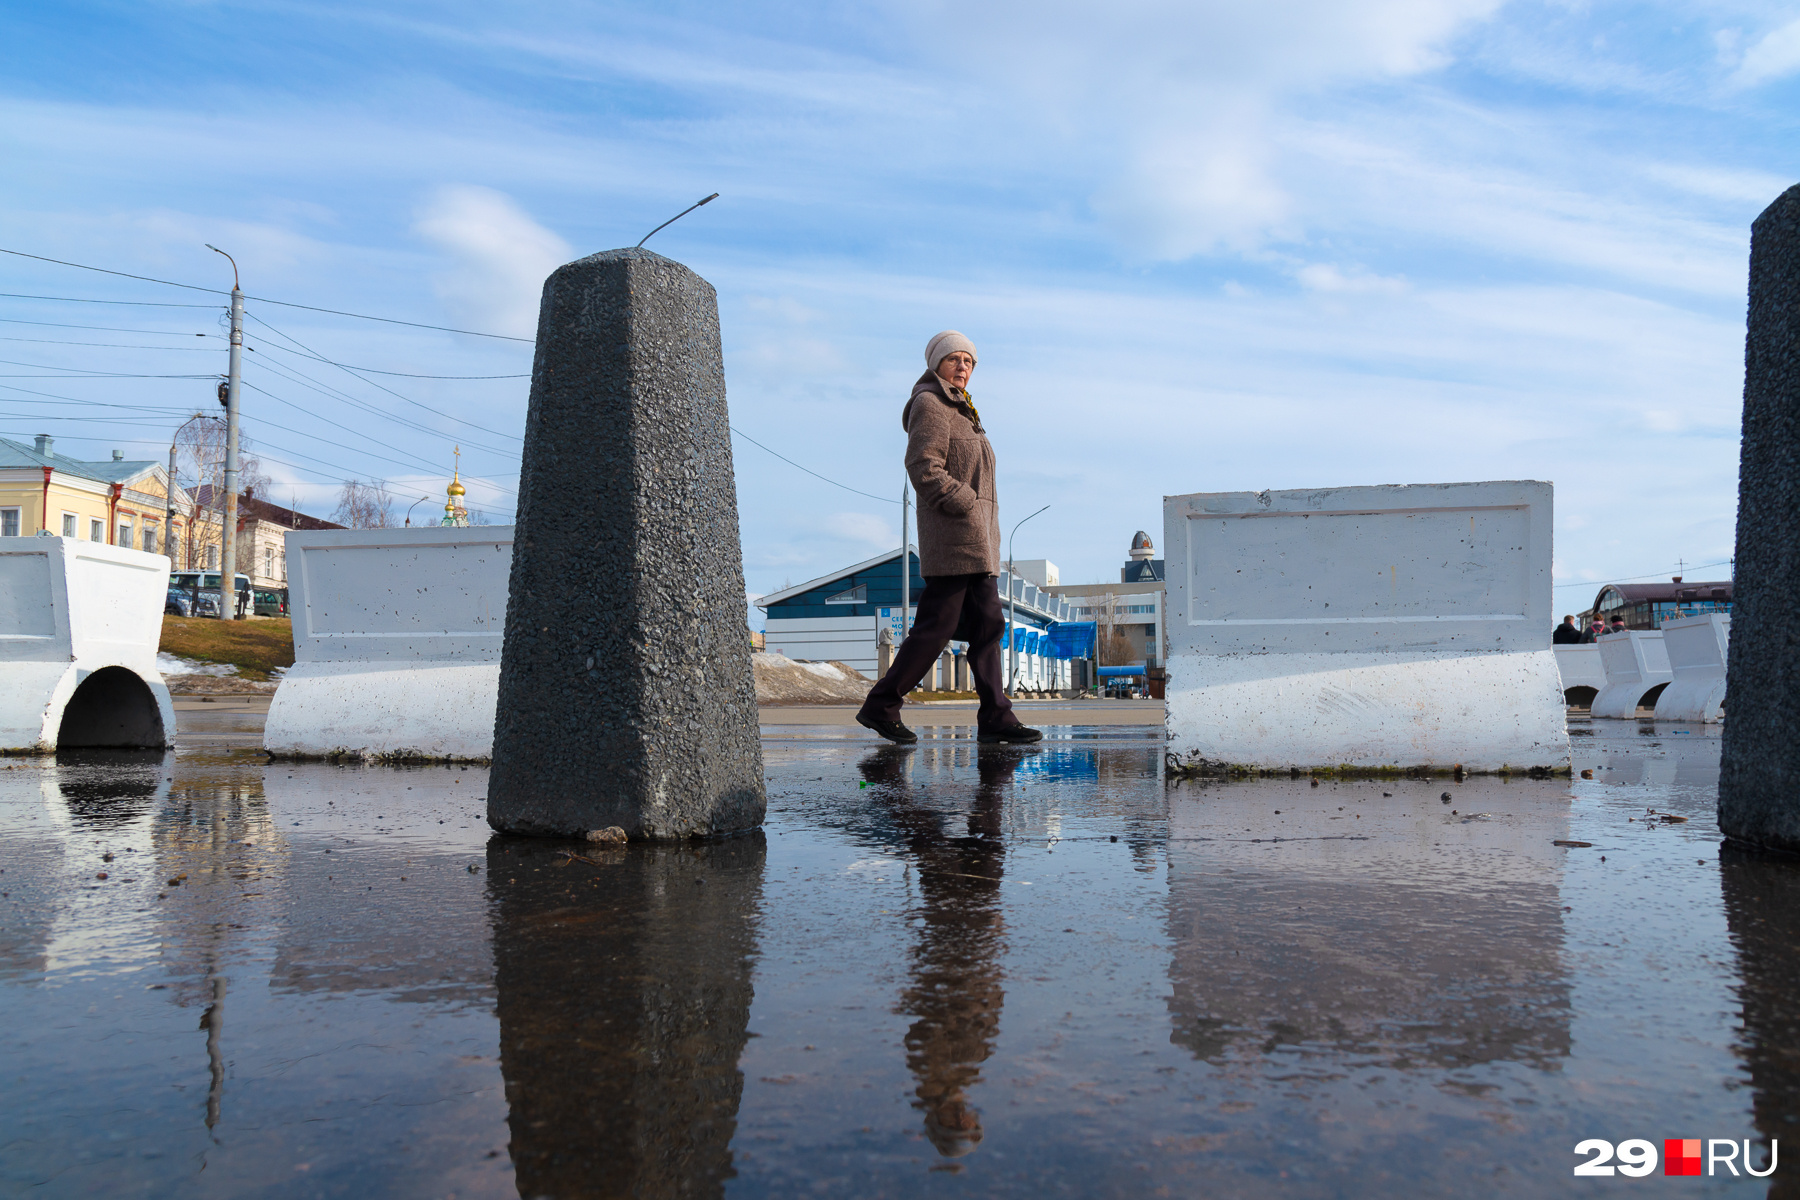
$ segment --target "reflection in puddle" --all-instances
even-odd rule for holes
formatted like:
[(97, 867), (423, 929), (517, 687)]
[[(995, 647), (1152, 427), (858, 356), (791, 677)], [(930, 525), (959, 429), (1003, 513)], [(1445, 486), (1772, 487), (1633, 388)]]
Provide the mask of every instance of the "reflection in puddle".
[[(1154, 738), (1108, 732), (1054, 746), (985, 749), (948, 740), (901, 751), (850, 738), (771, 749), (767, 836), (656, 848), (491, 839), (480, 818), (485, 772), (280, 764), (210, 742), (165, 759), (82, 756), (0, 770), (0, 1052), (8, 1064), (6, 1185), (69, 1194), (412, 1196), (969, 1195), (1544, 1195), (1568, 1184), (1573, 1136), (1779, 1136), (1799, 1119), (1800, 866), (1723, 854), (1709, 821), (1718, 740), (1699, 731), (1589, 726), (1578, 752), (1592, 781), (1166, 786)], [(1643, 823), (1649, 807), (1689, 821)]]
[(980, 1112), (969, 1102), (968, 1093), (980, 1080), (980, 1066), (992, 1055), (1004, 999), (1002, 957), (1005, 950), (1001, 892), (1005, 856), (1001, 812), (1005, 784), (1022, 763), (1037, 758), (1034, 752), (996, 748), (978, 753), (978, 785), (965, 817), (919, 803), (904, 772), (914, 750), (895, 747), (876, 750), (858, 765), (875, 802), (886, 805), (899, 851), (910, 860), (918, 874), (920, 901), (916, 910), (922, 920), (898, 1010), (915, 1018), (905, 1037), (907, 1067), (918, 1081), (913, 1106), (923, 1111), (926, 1135), (939, 1154), (951, 1158), (965, 1156), (982, 1141)]
[[(1800, 1134), (1800, 1062), (1795, 1055), (1800, 1043), (1800, 922), (1800, 862), (1728, 845), (1720, 853), (1721, 880), (1726, 916), (1738, 951), (1742, 1024), (1741, 1051), (1750, 1072), (1755, 1124), (1765, 1144)], [(1800, 1196), (1800, 1184), (1778, 1176), (1770, 1187), (1770, 1197)], [(1767, 1168), (1767, 1150), (1752, 1143), (1752, 1162), (1759, 1170)]]
[(78, 827), (102, 828), (127, 825), (148, 814), (154, 808), (166, 779), (163, 750), (99, 749), (62, 750), (53, 758), (56, 785), (70, 817)]
[[(1491, 784), (1458, 787), (1459, 803), (1497, 811), (1477, 822), (1434, 812), (1437, 796), (1420, 797), (1427, 836), (1367, 802), (1381, 790), (1355, 786), (1316, 788), (1304, 784), (1225, 787), (1176, 804), (1171, 815), (1169, 871), (1173, 1040), (1215, 1066), (1290, 1050), (1360, 1068), (1459, 1068), (1505, 1060), (1549, 1070), (1570, 1051), (1569, 990), (1561, 948), (1560, 856), (1542, 824), (1517, 819), (1520, 806), (1562, 798)], [(1277, 812), (1289, 819), (1276, 827), (1289, 841), (1251, 840)], [(1461, 864), (1443, 862), (1449, 849)]]
[(715, 1195), (732, 1173), (731, 1143), (744, 1082), (738, 1063), (747, 1039), (757, 912), (767, 846), (758, 834), (682, 846), (632, 846), (626, 849), (497, 837), (488, 846), (487, 869), (494, 914), (495, 981), (513, 1163), (520, 1197)]

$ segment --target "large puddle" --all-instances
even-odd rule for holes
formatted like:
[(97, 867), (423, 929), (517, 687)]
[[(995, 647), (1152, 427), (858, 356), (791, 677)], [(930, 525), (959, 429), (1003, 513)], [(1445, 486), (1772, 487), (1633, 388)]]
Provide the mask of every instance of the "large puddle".
[(1166, 784), (1156, 729), (1062, 728), (1036, 749), (986, 748), (941, 736), (904, 751), (826, 727), (766, 739), (771, 814), (762, 834), (704, 845), (616, 850), (489, 837), (482, 770), (265, 764), (250, 716), (185, 717), (175, 754), (7, 761), (0, 770), (0, 1191), (7, 1195), (362, 1196), (1515, 1195), (1653, 1188), (1762, 1194), (1800, 1164), (1783, 1162), (1772, 1181), (1717, 1173), (1674, 1183), (1572, 1177), (1582, 1140), (1747, 1139), (1755, 1166), (1800, 1116), (1800, 868), (1722, 851), (1713, 818), (1718, 731), (1626, 721), (1576, 724), (1577, 764), (1592, 781)]

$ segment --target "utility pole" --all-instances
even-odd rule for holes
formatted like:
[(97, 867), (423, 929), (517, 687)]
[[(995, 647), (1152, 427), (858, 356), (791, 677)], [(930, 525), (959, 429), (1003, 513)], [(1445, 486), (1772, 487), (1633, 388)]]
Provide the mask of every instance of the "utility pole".
[(172, 540), (174, 535), (176, 511), (174, 493), (176, 488), (177, 446), (178, 428), (176, 436), (171, 440), (166, 488), (166, 502), (164, 524), (164, 549), (171, 562), (171, 566), (175, 565)]
[(903, 642), (908, 632), (910, 607), (910, 538), (909, 525), (910, 489), (909, 482), (903, 483), (902, 504), (901, 602), (901, 641)]
[(1046, 505), (1016, 523), (1008, 537), (1007, 554), (1008, 589), (1006, 634), (1008, 653), (1007, 694), (1011, 695), (1016, 683), (1016, 667), (1017, 653), (1015, 632), (1015, 611), (1014, 600), (1015, 592), (1022, 593), (1022, 588), (1018, 585), (1013, 559), (1013, 538), (1021, 525), (1048, 509), (1051, 505)]
[(225, 505), (222, 528), (220, 620), (236, 620), (238, 606), (235, 586), (239, 475), (239, 406), (240, 402), (243, 300), (236, 264), (229, 254), (209, 244), (206, 247), (222, 254), (232, 263), (234, 274), (230, 311), (230, 342), (228, 368), (226, 455), (224, 475)]

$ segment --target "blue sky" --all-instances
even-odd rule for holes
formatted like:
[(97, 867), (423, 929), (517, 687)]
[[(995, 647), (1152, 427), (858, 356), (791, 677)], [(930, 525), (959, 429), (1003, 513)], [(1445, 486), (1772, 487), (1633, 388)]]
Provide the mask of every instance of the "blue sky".
[[(1800, 7), (1757, 3), (1512, 3), (1448, 0), (787, 4), (9, 3), (0, 9), (0, 247), (201, 285), (229, 286), (229, 269), (203, 242), (231, 250), (253, 296), (529, 337), (542, 276), (567, 258), (626, 244), (709, 191), (723, 195), (652, 241), (718, 287), (734, 423), (822, 475), (886, 497), (901, 487), (899, 413), (931, 332), (959, 327), (982, 353), (972, 385), (1000, 454), (1003, 522), (1054, 506), (1019, 533), (1018, 556), (1056, 560), (1067, 583), (1113, 579), (1135, 529), (1160, 537), (1160, 496), (1180, 492), (1528, 477), (1556, 482), (1558, 610), (1582, 608), (1594, 583), (1728, 559), (1733, 535), (1748, 224), (1800, 174)], [(437, 495), (460, 443), (478, 506), (510, 514), (527, 381), (355, 376), (300, 358), (282, 335), (335, 361), (414, 375), (523, 375), (530, 347), (253, 303), (246, 425), (281, 493), (327, 511), (343, 477), (386, 477), (399, 495)], [(69, 370), (197, 376), (223, 369), (215, 311), (0, 298), (0, 338), (0, 403), (0, 435), (54, 434), (65, 452), (158, 457), (182, 411), (209, 400), (206, 380), (69, 375)], [(828, 486), (739, 440), (736, 449), (747, 585), (767, 593), (898, 544), (898, 506)], [(209, 305), (208, 296), (0, 256), (0, 292)]]

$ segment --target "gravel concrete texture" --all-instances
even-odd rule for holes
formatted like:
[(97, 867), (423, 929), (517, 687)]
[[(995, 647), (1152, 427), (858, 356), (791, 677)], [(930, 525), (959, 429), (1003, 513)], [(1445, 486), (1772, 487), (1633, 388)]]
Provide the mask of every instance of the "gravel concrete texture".
[(545, 281), (527, 421), (488, 801), (489, 822), (502, 833), (581, 837), (616, 825), (634, 839), (666, 839), (747, 831), (761, 825), (766, 805), (744, 600), (743, 575), (716, 297), (712, 286), (681, 264), (642, 249), (598, 253), (559, 268)]
[(1792, 600), (1800, 585), (1800, 529), (1793, 516), (1800, 508), (1800, 185), (1788, 188), (1752, 225), (1732, 635), (1729, 649), (1718, 814), (1720, 829), (1728, 838), (1777, 849), (1800, 852), (1800, 614)]

